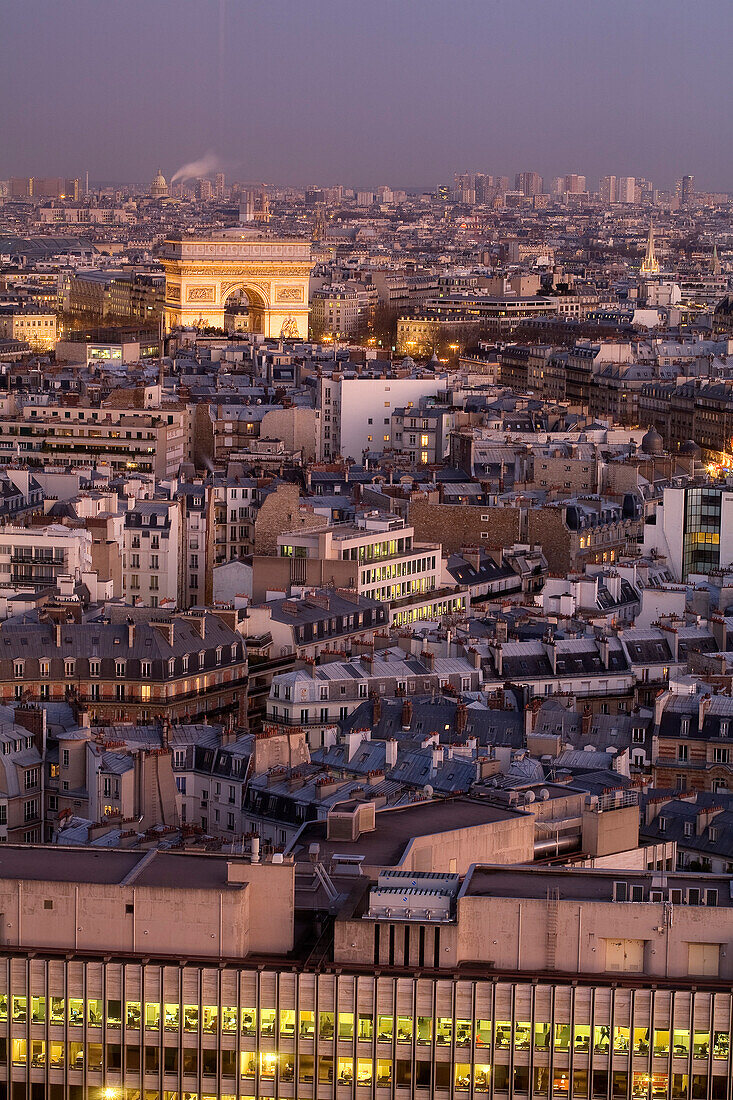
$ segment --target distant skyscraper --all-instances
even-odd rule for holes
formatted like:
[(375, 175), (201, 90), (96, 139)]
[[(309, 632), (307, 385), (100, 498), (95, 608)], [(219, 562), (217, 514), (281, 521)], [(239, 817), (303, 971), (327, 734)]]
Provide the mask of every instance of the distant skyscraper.
[(601, 201), (605, 204), (611, 204), (617, 202), (617, 177), (614, 175), (604, 176), (600, 181), (600, 193)]
[(515, 190), (519, 191), (526, 196), (531, 197), (542, 193), (543, 181), (541, 176), (535, 172), (526, 172), (516, 174), (515, 179)]
[(576, 194), (580, 194), (586, 192), (586, 178), (584, 175), (571, 174), (564, 176), (564, 189), (567, 193)]
[(196, 187), (196, 198), (202, 201), (210, 201), (213, 196), (213, 188), (212, 181), (206, 177), (198, 179)]
[(11, 177), (10, 182), (10, 196), (14, 198), (31, 197), (34, 192), (34, 181), (32, 177)]
[(619, 177), (617, 181), (617, 201), (620, 203), (634, 203), (636, 195), (636, 181), (635, 177)]
[(218, 173), (215, 178), (215, 195), (218, 200), (224, 199), (225, 195), (226, 186), (225, 183), (225, 177), (224, 173)]
[(677, 182), (679, 189), (678, 197), (680, 206), (690, 206), (694, 192), (694, 176), (683, 176)]
[(481, 174), (476, 174), (474, 178), (474, 183), (475, 201), (479, 204), (486, 202), (490, 197), (493, 186), (493, 181), (492, 177)]
[(255, 211), (255, 195), (253, 191), (249, 189), (241, 192), (239, 211), (239, 223), (243, 224), (254, 221)]

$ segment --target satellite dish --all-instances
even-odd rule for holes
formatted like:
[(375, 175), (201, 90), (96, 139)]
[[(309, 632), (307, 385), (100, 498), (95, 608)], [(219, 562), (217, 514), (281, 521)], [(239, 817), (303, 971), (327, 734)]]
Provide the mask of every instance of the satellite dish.
[(550, 797), (550, 791), (546, 788), (542, 788), (540, 792), (540, 798), (544, 801), (548, 801)]
[(429, 784), (426, 784), (423, 789), (424, 794), (429, 798), (432, 798), (434, 791), (433, 786)]
[(525, 797), (525, 803), (530, 804), (535, 801), (535, 796), (534, 792), (530, 790), (526, 792)]

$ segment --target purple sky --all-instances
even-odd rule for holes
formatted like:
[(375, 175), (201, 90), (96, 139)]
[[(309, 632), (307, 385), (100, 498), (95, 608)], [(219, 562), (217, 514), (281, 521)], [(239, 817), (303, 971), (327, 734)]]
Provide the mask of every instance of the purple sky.
[(147, 181), (159, 164), (169, 178), (180, 164), (215, 151), (230, 178), (297, 184), (341, 182), (347, 185), (435, 186), (462, 169), (502, 174), (534, 169), (547, 176), (570, 172), (586, 173), (592, 186), (606, 173), (645, 176), (664, 188), (687, 171), (695, 174), (698, 189), (733, 190), (733, 146), (728, 137), (732, 84), (733, 4), (725, 0), (292, 0), (0, 0), (0, 175), (81, 175), (88, 169), (92, 180)]

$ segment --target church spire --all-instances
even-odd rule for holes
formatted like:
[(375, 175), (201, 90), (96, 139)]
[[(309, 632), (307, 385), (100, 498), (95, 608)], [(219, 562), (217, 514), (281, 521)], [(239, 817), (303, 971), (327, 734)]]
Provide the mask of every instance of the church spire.
[(716, 275), (721, 274), (721, 266), (717, 251), (717, 246), (715, 243), (713, 250), (710, 267), (711, 274)]
[(646, 276), (659, 274), (660, 266), (655, 254), (653, 222), (650, 224), (645, 255), (641, 265), (641, 274)]

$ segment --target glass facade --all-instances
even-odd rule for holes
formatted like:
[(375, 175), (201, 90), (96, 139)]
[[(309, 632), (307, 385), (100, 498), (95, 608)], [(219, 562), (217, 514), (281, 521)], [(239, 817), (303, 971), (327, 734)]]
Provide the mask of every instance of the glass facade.
[(721, 496), (722, 490), (708, 487), (686, 488), (683, 547), (682, 580), (686, 579), (689, 573), (708, 573), (720, 567)]
[(652, 989), (630, 984), (556, 984), (374, 974), (320, 973), (129, 962), (12, 957), (0, 960), (0, 1096), (22, 1100), (207, 1100), (211, 1098), (289, 1097), (295, 1100), (341, 1100), (395, 1097), (451, 1100), (455, 1093), (599, 1100), (730, 1100), (731, 991), (722, 985), (719, 993), (689, 988)]

